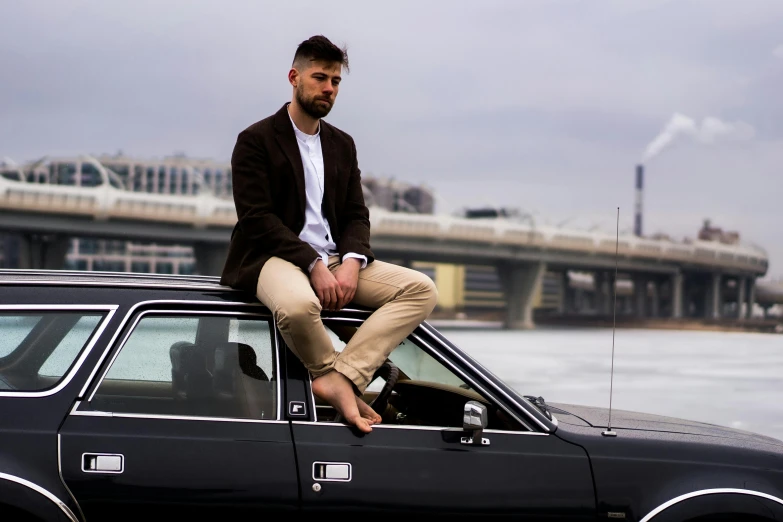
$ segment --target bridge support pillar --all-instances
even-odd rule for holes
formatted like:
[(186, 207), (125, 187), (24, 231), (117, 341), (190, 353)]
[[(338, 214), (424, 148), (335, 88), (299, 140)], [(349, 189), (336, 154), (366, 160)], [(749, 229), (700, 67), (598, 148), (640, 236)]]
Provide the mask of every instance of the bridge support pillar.
[(23, 234), (18, 237), (18, 268), (23, 269), (33, 269), (62, 270), (65, 266), (65, 262), (70, 242), (70, 238), (64, 235), (46, 234)]
[(612, 311), (612, 300), (613, 294), (611, 282), (613, 282), (613, 276), (609, 277), (607, 273), (603, 272), (597, 272), (594, 274), (595, 304), (596, 312), (600, 315), (611, 315)]
[(534, 299), (541, 286), (546, 267), (545, 263), (541, 262), (520, 264), (500, 263), (498, 267), (498, 274), (505, 290), (507, 306), (505, 324), (506, 329), (530, 329), (534, 327), (532, 310), (533, 312)]
[(736, 308), (734, 311), (734, 315), (737, 319), (741, 319), (745, 318), (744, 309), (746, 301), (746, 288), (749, 281), (744, 276), (739, 276), (736, 280)]
[(560, 299), (558, 309), (559, 315), (565, 315), (573, 309), (572, 298), (572, 292), (569, 285), (569, 277), (567, 271), (563, 271), (560, 276)]
[(637, 275), (633, 280), (634, 297), (635, 303), (634, 310), (636, 318), (645, 318), (647, 315), (647, 278), (643, 275)]
[(756, 277), (752, 277), (747, 280), (747, 295), (745, 313), (745, 318), (748, 319), (752, 318), (753, 314), (753, 308), (755, 304), (756, 286)]
[(653, 318), (659, 317), (660, 313), (660, 283), (657, 279), (653, 279), (651, 282), (652, 293), (650, 301), (650, 311), (649, 316)]
[(711, 274), (708, 284), (706, 295), (705, 310), (705, 316), (709, 319), (716, 319), (721, 318), (723, 297), (722, 294), (722, 275), (718, 272)]
[(228, 251), (228, 245), (220, 243), (197, 242), (193, 246), (197, 274), (208, 276), (220, 276), (224, 266)]
[(671, 314), (672, 318), (681, 318), (683, 314), (683, 294), (684, 278), (682, 273), (678, 272), (671, 277)]

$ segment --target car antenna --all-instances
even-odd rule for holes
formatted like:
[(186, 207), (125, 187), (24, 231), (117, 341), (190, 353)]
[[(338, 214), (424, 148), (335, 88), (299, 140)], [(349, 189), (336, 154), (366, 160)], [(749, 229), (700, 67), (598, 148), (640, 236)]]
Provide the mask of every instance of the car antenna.
[(602, 435), (608, 437), (616, 437), (617, 433), (611, 429), (612, 400), (613, 392), (613, 379), (614, 365), (615, 343), (616, 321), (617, 284), (618, 266), (619, 242), (619, 207), (617, 207), (616, 245), (615, 263), (614, 292), (613, 317), (612, 346), (611, 372), (610, 383), (610, 396), (609, 413), (607, 429), (601, 433)]

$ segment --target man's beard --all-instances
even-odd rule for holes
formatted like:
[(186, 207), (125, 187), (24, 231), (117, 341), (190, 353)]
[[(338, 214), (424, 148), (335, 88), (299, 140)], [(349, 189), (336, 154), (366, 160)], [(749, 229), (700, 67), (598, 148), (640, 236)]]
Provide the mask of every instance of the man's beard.
[(296, 100), (305, 113), (314, 119), (319, 119), (325, 117), (330, 111), (332, 107), (332, 104), (328, 102), (326, 104), (320, 103), (318, 99), (314, 98), (307, 100), (304, 96), (300, 89), (296, 89)]

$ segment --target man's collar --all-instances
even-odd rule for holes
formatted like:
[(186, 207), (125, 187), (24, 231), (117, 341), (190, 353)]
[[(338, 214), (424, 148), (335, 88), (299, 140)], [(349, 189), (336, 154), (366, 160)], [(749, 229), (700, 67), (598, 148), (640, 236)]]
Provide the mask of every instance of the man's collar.
[(320, 118), (318, 121), (318, 129), (314, 135), (307, 134), (300, 130), (292, 118), (289, 111), (290, 101), (286, 106), (286, 112), (290, 120), (295, 133), (297, 136), (304, 140), (312, 139), (320, 136), (321, 124)]

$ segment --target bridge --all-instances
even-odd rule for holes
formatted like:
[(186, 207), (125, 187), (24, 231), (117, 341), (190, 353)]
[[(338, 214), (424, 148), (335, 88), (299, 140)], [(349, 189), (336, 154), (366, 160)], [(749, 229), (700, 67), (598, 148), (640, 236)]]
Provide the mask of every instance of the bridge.
[[(622, 277), (632, 282), (634, 313), (640, 317), (655, 316), (719, 318), (728, 311), (735, 317), (749, 317), (757, 296), (756, 279), (766, 274), (769, 262), (765, 251), (755, 246), (695, 240), (686, 242), (621, 235), (618, 242), (612, 233), (555, 227), (511, 219), (468, 219), (454, 216), (392, 212), (371, 206), (372, 244), (377, 256), (409, 265), (414, 261), (456, 264), (488, 264), (496, 267), (507, 304), (505, 323), (510, 328), (531, 328), (533, 300), (546, 271), (563, 275), (562, 311), (575, 307), (575, 297), (567, 280), (569, 271), (592, 273), (597, 310), (603, 314), (610, 311), (615, 263)], [(197, 273), (217, 276), (222, 268), (230, 235), (237, 218), (233, 201), (203, 191), (196, 195), (159, 194), (126, 190), (116, 175), (92, 157), (82, 156), (79, 161), (96, 172), (95, 180), (87, 186), (30, 182), (20, 170), (6, 169), (0, 171), (0, 228), (20, 238), (20, 268), (62, 268), (71, 236), (151, 241), (194, 245)], [(727, 297), (731, 296), (734, 305), (726, 308)]]

